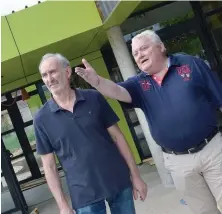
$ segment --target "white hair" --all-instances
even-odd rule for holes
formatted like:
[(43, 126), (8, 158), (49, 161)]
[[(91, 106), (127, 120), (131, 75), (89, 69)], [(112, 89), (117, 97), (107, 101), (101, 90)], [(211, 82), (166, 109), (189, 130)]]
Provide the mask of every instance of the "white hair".
[(44, 61), (50, 58), (55, 58), (60, 64), (61, 62), (62, 67), (65, 68), (69, 66), (70, 66), (70, 64), (69, 60), (62, 55), (58, 53), (48, 53), (44, 55), (41, 59), (39, 66), (39, 72), (41, 67), (41, 66)]
[(150, 30), (146, 30), (144, 31), (139, 34), (138, 34), (134, 37), (133, 37), (132, 41), (135, 39), (139, 39), (143, 37), (149, 38), (153, 41), (151, 42), (158, 43), (162, 43), (161, 39), (160, 38), (155, 32), (155, 31)]

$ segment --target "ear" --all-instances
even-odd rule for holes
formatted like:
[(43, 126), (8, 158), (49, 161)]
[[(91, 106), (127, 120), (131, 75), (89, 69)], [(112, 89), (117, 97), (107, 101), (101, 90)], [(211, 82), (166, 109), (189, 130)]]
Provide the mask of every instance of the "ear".
[(67, 68), (66, 73), (67, 71), (68, 79), (70, 79), (71, 78), (72, 70), (70, 66), (68, 67)]
[(162, 43), (160, 44), (161, 50), (161, 52), (164, 53), (166, 52), (166, 49), (164, 44)]

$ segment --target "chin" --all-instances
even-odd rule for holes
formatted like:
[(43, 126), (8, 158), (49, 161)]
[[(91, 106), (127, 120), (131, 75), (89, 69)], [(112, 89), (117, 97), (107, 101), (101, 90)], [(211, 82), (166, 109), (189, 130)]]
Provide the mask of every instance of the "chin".
[(149, 73), (150, 66), (142, 66), (141, 69), (143, 72)]
[(57, 89), (52, 89), (49, 91), (53, 94), (57, 94), (60, 90), (56, 88)]

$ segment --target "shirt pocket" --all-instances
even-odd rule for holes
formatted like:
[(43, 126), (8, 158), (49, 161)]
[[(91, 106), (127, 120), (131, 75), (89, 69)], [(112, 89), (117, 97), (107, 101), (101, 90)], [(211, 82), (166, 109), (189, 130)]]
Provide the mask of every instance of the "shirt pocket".
[(101, 120), (99, 117), (99, 115), (98, 111), (88, 108), (90, 109), (85, 109), (84, 111), (78, 112), (75, 116), (75, 120), (77, 125), (81, 126), (83, 128), (88, 128), (86, 129), (90, 128), (89, 129), (93, 127), (97, 127), (100, 126)]

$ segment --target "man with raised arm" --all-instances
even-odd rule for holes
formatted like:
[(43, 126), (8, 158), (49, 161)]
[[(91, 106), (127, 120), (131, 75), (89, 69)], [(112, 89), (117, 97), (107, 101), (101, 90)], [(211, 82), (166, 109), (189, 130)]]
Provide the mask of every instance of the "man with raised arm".
[(141, 108), (146, 116), (152, 136), (156, 142), (163, 150), (165, 166), (170, 170), (176, 188), (184, 193), (184, 197), (186, 202), (195, 214), (219, 214), (218, 206), (222, 211), (222, 136), (217, 126), (216, 109), (222, 109), (222, 84), (216, 74), (210, 70), (203, 60), (197, 58), (186, 54), (176, 54), (168, 56), (164, 44), (155, 32), (148, 30), (136, 35), (132, 40), (132, 53), (136, 63), (141, 71), (138, 75), (130, 78), (124, 82), (117, 84), (111, 81), (98, 76), (95, 71), (86, 60), (82, 61), (86, 68), (76, 68), (76, 73), (79, 75), (105, 96), (125, 102), (125, 106), (137, 108)]

